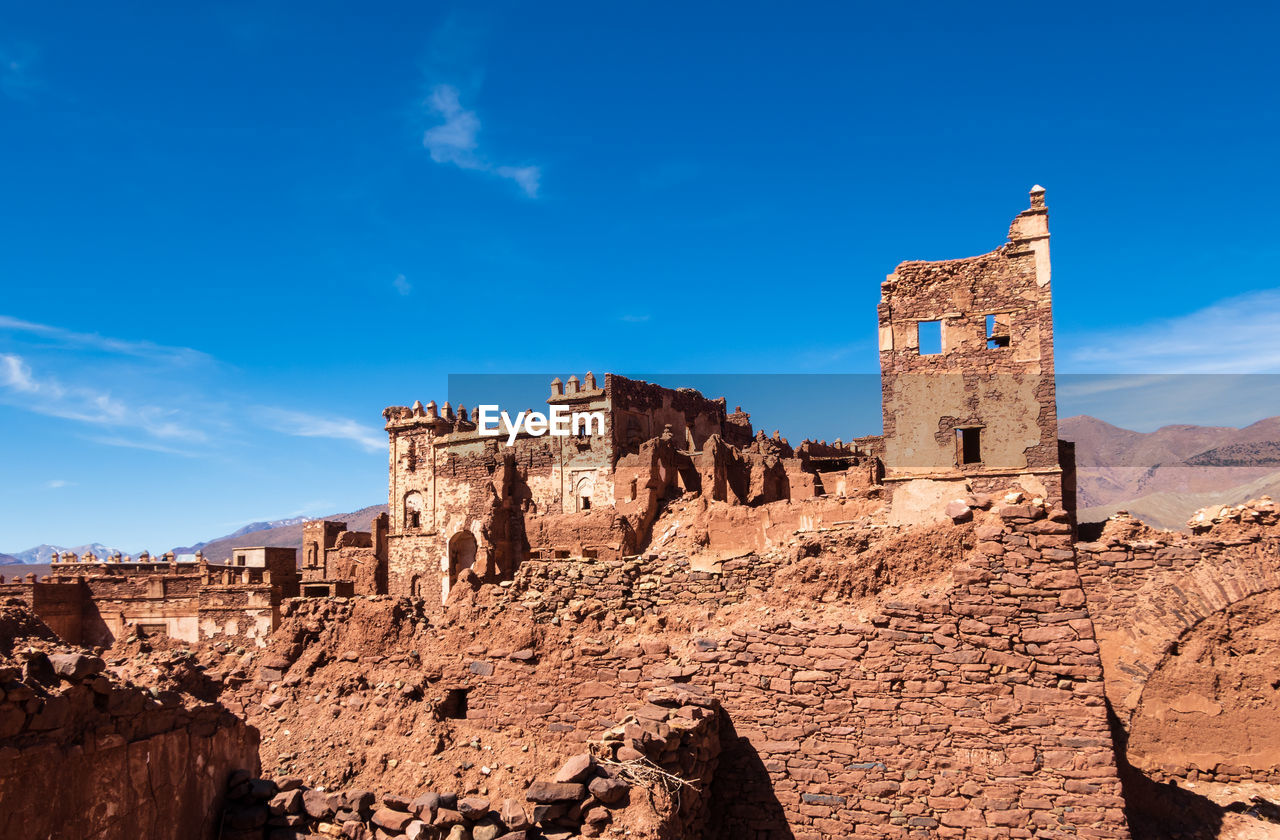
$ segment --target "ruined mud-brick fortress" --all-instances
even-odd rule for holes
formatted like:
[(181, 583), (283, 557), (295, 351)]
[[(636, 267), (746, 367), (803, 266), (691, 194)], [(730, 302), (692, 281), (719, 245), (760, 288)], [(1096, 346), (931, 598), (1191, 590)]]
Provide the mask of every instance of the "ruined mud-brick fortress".
[(484, 583), (508, 579), (525, 559), (565, 557), (615, 558), (637, 554), (649, 543), (653, 521), (666, 502), (691, 492), (730, 505), (758, 506), (781, 500), (835, 499), (883, 483), (895, 524), (922, 524), (939, 518), (945, 505), (964, 493), (998, 491), (1016, 483), (1051, 503), (1074, 510), (1073, 452), (1057, 435), (1047, 211), (1042, 188), (1034, 189), (1030, 208), (1014, 219), (1006, 246), (980, 257), (942, 262), (904, 262), (882, 284), (879, 325), (884, 435), (831, 444), (805, 440), (797, 449), (779, 437), (753, 433), (749, 415), (690, 389), (673, 390), (611, 374), (552, 381), (548, 403), (604, 414), (605, 433), (568, 438), (520, 434), (510, 448), (505, 437), (482, 437), (465, 407), (417, 403), (384, 410), (390, 443), (388, 582), (390, 593), (446, 600), (459, 575), (468, 570)]
[[(0, 593), (20, 596), (67, 640), (105, 642), (135, 627), (187, 639), (234, 639), (266, 650), (236, 708), (269, 708), (263, 727), (313, 693), (307, 681), (371, 620), (406, 648), (374, 652), (384, 683), (442, 695), (436, 716), (572, 753), (589, 744), (618, 760), (646, 757), (689, 782), (666, 836), (721, 838), (1127, 838), (1121, 778), (1136, 765), (1147, 778), (1280, 782), (1280, 754), (1165, 751), (1130, 737), (1213, 705), (1170, 695), (1164, 676), (1181, 643), (1210, 617), (1264, 607), (1280, 585), (1280, 515), (1269, 500), (1196, 519), (1191, 535), (1152, 531), (1120, 516), (1084, 543), (1076, 532), (1072, 447), (1057, 439), (1048, 225), (1043, 189), (1036, 187), (998, 250), (963, 260), (902, 263), (883, 283), (878, 315), (884, 435), (846, 441), (789, 441), (753, 430), (749, 415), (698, 393), (607, 375), (551, 381), (548, 403), (604, 415), (603, 435), (484, 437), (466, 407), (417, 403), (384, 411), (390, 446), (389, 513), (365, 533), (325, 520), (306, 525), (301, 570), (266, 548), (226, 565), (64, 558), (48, 579), (4, 583)], [(613, 816), (597, 801), (543, 803), (548, 837), (599, 836)], [(668, 700), (678, 694), (680, 709), (712, 709), (719, 723), (695, 743), (675, 737)], [(267, 738), (262, 759), (295, 768), (297, 755), (273, 750)], [(372, 706), (426, 702), (370, 695)], [(306, 648), (329, 637), (331, 654)], [(478, 776), (458, 784), (499, 786)]]

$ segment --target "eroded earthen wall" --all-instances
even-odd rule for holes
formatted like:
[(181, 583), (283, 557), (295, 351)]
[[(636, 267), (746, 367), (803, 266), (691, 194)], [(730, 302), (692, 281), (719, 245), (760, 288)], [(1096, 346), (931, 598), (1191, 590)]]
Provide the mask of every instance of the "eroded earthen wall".
[[(1149, 681), (1165, 667), (1187, 670), (1190, 666), (1173, 662), (1205, 621), (1221, 622), (1228, 611), (1240, 606), (1233, 626), (1244, 636), (1249, 635), (1248, 616), (1259, 617), (1260, 611), (1245, 609), (1246, 601), (1280, 589), (1280, 541), (1274, 504), (1267, 502), (1245, 513), (1264, 521), (1239, 525), (1230, 522), (1197, 535), (1152, 530), (1122, 516), (1108, 523), (1099, 540), (1078, 544), (1079, 567), (1107, 675), (1107, 695), (1121, 725), (1128, 730), (1135, 718), (1161, 716), (1186, 723), (1199, 720), (1207, 730), (1224, 711), (1213, 697), (1192, 686), (1172, 697), (1166, 687), (1158, 697), (1147, 696)], [(1225, 782), (1251, 777), (1271, 781), (1280, 778), (1280, 765), (1274, 750), (1260, 749), (1253, 755), (1235, 738), (1222, 743), (1219, 758), (1188, 753), (1179, 761), (1167, 757), (1143, 770), (1169, 777), (1192, 775), (1221, 776)], [(1248, 676), (1223, 661), (1215, 670), (1214, 679), (1225, 686)], [(1241, 659), (1231, 664), (1245, 667)]]

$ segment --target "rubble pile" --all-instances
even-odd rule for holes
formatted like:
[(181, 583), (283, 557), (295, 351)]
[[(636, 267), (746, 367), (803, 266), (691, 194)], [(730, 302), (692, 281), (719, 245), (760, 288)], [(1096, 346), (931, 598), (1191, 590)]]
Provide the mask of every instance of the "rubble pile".
[(231, 777), (221, 832), (222, 840), (292, 840), (296, 837), (322, 835), (364, 840), (405, 837), (409, 840), (519, 840), (534, 837), (557, 840), (579, 837), (692, 838), (701, 836), (707, 820), (711, 781), (719, 754), (720, 711), (718, 703), (686, 689), (674, 687), (651, 693), (646, 704), (591, 744), (595, 752), (582, 752), (567, 759), (552, 776), (529, 783), (521, 797), (509, 796), (501, 800), (475, 791), (452, 792), (426, 791), (414, 795), (382, 794), (356, 788), (339, 790), (307, 786), (301, 778), (260, 779), (242, 772)]
[(1236, 505), (1216, 505), (1200, 509), (1187, 521), (1188, 527), (1197, 534), (1207, 533), (1224, 524), (1233, 524), (1241, 526), (1273, 526), (1280, 522), (1280, 510), (1268, 495)]

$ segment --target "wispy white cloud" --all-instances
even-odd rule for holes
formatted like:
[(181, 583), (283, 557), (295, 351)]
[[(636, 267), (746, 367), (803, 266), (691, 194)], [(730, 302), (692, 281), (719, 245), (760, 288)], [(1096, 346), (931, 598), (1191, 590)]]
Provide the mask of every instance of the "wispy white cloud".
[(493, 171), (501, 177), (513, 180), (531, 197), (537, 197), (540, 188), (541, 170), (539, 166), (523, 166), (519, 167), (507, 166), (499, 166)]
[(381, 431), (346, 418), (334, 418), (267, 406), (258, 406), (254, 414), (262, 425), (274, 431), (291, 436), (328, 438), (353, 442), (368, 451), (384, 451), (388, 444), (385, 436)]
[(623, 314), (620, 318), (621, 321), (629, 323), (644, 323), (650, 321), (650, 315), (646, 314)]
[(147, 340), (126, 340), (107, 337), (94, 333), (82, 333), (54, 326), (26, 321), (0, 314), (0, 330), (37, 337), (61, 346), (90, 348), (112, 354), (143, 358), (172, 363), (189, 364), (199, 362), (211, 362), (213, 358), (202, 352), (191, 348), (160, 345)]
[(76, 486), (76, 482), (69, 481), (64, 479), (53, 479), (46, 482), (45, 487), (49, 489), (58, 489)]
[(398, 274), (392, 282), (393, 287), (401, 296), (408, 296), (412, 291), (413, 287), (404, 274)]
[(102, 435), (93, 435), (83, 438), (91, 442), (106, 446), (146, 451), (188, 458), (199, 458), (207, 453), (180, 448), (142, 439), (133, 439), (120, 436)]
[(152, 438), (193, 442), (205, 441), (206, 436), (204, 432), (181, 421), (178, 410), (166, 407), (143, 404), (133, 405), (115, 397), (109, 392), (81, 386), (68, 386), (52, 376), (36, 376), (29, 364), (17, 354), (0, 353), (0, 400), (38, 414), (103, 426), (139, 430)]
[(1280, 291), (1263, 291), (1224, 299), (1189, 314), (1143, 325), (1077, 334), (1061, 333), (1058, 342), (1059, 370), (1068, 372), (1107, 373), (1278, 373), (1280, 367)]
[(456, 166), (462, 169), (490, 173), (513, 181), (531, 198), (539, 196), (541, 167), (531, 165), (519, 166), (494, 164), (480, 153), (477, 137), (481, 128), (481, 123), (476, 113), (463, 107), (457, 89), (450, 85), (437, 85), (426, 102), (432, 113), (444, 122), (425, 131), (423, 143), (434, 162)]

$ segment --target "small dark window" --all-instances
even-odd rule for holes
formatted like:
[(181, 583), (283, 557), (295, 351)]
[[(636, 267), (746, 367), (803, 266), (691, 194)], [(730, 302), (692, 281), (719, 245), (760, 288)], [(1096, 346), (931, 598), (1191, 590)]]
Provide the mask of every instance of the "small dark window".
[(419, 511), (411, 510), (408, 515), (408, 527), (414, 529), (421, 528), (421, 515)]
[(1010, 315), (1006, 313), (986, 315), (986, 336), (988, 349), (1006, 348), (1010, 346)]
[(448, 690), (444, 699), (438, 707), (439, 715), (445, 719), (465, 719), (467, 715), (467, 701), (468, 689), (455, 688)]
[(976, 464), (982, 462), (981, 449), (981, 428), (958, 428), (957, 433), (957, 445), (960, 464)]
[(921, 321), (917, 323), (918, 337), (918, 349), (919, 355), (934, 355), (942, 353), (941, 321)]
[(581, 498), (581, 510), (585, 511), (591, 509), (591, 501), (589, 497), (585, 496)]

